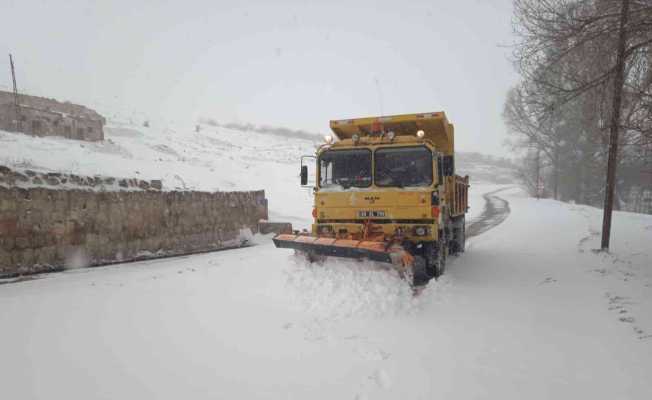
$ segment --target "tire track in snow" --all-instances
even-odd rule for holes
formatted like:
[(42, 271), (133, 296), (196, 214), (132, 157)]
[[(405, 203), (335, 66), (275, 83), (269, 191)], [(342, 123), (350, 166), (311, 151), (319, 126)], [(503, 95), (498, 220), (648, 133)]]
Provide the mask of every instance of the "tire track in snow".
[(506, 220), (510, 213), (510, 209), (508, 201), (496, 195), (497, 193), (514, 188), (512, 187), (506, 187), (484, 194), (485, 204), (484, 209), (480, 216), (466, 224), (466, 232), (467, 238), (478, 236), (497, 226), (501, 223)]

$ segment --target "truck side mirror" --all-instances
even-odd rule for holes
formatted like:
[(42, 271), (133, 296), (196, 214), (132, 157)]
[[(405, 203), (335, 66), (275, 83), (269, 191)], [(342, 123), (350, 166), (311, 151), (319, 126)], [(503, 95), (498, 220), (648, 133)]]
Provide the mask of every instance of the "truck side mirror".
[(308, 169), (307, 165), (302, 165), (301, 167), (300, 178), (302, 187), (303, 186), (307, 185), (308, 181)]

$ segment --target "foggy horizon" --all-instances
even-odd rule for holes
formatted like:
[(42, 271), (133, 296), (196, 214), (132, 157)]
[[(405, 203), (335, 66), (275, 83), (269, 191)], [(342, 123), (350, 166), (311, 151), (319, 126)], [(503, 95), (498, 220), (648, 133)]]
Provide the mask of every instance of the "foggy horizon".
[[(14, 54), (19, 92), (85, 104), (107, 114), (136, 115), (155, 121), (179, 121), (190, 124), (203, 116), (221, 121), (285, 127), (327, 134), (329, 119), (435, 111), (445, 111), (456, 127), (457, 150), (505, 156), (506, 129), (501, 117), (505, 94), (517, 78), (508, 58), (511, 29), (511, 2), (506, 0), (487, 4), (479, 1), (445, 2), (415, 2), (406, 7), (386, 2), (379, 6), (367, 1), (360, 4), (282, 2), (274, 5), (256, 1), (246, 6), (231, 2), (194, 2), (182, 5), (150, 3), (132, 4), (124, 1), (86, 5), (76, 0), (63, 5), (26, 1), (8, 1), (4, 14), (13, 16), (0, 28), (7, 41), (0, 45), (3, 56), (0, 86), (11, 90), (8, 53)], [(30, 20), (30, 29), (24, 29), (24, 21)]]

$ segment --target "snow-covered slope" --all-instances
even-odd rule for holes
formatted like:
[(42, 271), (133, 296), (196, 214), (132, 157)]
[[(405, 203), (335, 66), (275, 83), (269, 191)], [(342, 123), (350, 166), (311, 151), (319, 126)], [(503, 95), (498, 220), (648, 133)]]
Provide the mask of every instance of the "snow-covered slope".
[[(0, 163), (39, 170), (76, 173), (82, 175), (99, 175), (119, 177), (133, 177), (145, 179), (162, 179), (165, 190), (227, 190), (257, 188), (266, 182), (264, 175), (269, 165), (291, 165), (297, 167), (297, 154), (314, 152), (314, 139), (308, 137), (304, 139), (294, 138), (291, 142), (286, 138), (264, 133), (203, 126), (199, 134), (190, 129), (178, 129), (153, 125), (149, 127), (137, 127), (114, 122), (105, 128), (105, 142), (84, 142), (55, 137), (42, 138), (0, 131)], [(257, 171), (249, 170), (255, 164)]]

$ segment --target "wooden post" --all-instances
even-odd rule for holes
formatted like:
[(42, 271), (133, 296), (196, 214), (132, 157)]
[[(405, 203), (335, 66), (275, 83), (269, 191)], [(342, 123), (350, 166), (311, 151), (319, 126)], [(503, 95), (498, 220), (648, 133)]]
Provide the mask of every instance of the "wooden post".
[(629, 0), (622, 0), (617, 53), (616, 67), (614, 79), (612, 111), (611, 116), (609, 148), (607, 170), (607, 176), (604, 205), (601, 247), (602, 251), (609, 251), (612, 215), (616, 178), (616, 170), (618, 159), (618, 141), (619, 135), (622, 95), (624, 84), (625, 55), (626, 39), (626, 28), (629, 11)]

